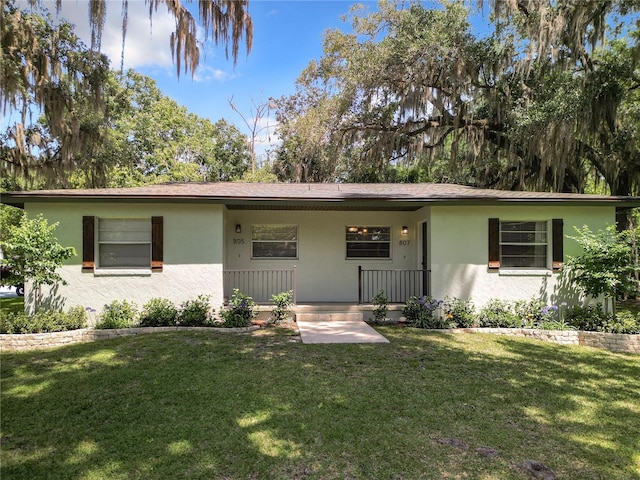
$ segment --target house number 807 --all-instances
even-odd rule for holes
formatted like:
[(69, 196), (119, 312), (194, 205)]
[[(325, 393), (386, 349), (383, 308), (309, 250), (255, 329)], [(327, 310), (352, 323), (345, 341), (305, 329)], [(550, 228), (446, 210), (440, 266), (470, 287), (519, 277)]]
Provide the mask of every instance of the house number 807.
[(410, 240), (399, 240), (399, 245), (404, 246), (408, 246), (410, 244)]

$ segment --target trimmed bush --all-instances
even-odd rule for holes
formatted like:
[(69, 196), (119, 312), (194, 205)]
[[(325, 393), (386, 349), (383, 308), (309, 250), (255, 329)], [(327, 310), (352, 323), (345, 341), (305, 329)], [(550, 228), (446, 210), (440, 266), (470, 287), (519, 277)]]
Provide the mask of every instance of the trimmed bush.
[(81, 306), (76, 306), (70, 308), (65, 315), (65, 323), (67, 327), (66, 330), (72, 330), (86, 328), (87, 324), (87, 309)]
[(153, 298), (144, 305), (140, 314), (140, 319), (139, 324), (143, 327), (173, 326), (177, 325), (179, 312), (176, 306), (169, 299), (163, 298)]
[(491, 327), (495, 328), (499, 327), (510, 328), (515, 328), (520, 327), (522, 323), (520, 318), (513, 312), (512, 306), (509, 302), (493, 299), (480, 309), (478, 316), (478, 323), (480, 327)]
[(252, 321), (257, 315), (256, 305), (252, 298), (242, 293), (238, 289), (234, 289), (233, 294), (228, 304), (226, 309), (221, 310), (220, 314), (224, 321), (222, 325), (224, 327), (233, 328), (250, 326)]
[(29, 317), (22, 312), (10, 312), (0, 311), (0, 333), (5, 334), (43, 333), (64, 331), (85, 328), (87, 324), (87, 314), (83, 307), (72, 307), (68, 312), (42, 311)]
[(100, 329), (107, 329), (130, 328), (136, 325), (137, 317), (137, 305), (133, 302), (113, 300), (110, 304), (104, 306), (102, 311), (99, 316), (95, 328)]
[(465, 300), (454, 297), (452, 298), (446, 297), (443, 304), (443, 313), (445, 320), (452, 324), (454, 327), (467, 328), (472, 327), (477, 325), (477, 321), (473, 304), (470, 299)]
[(212, 318), (214, 311), (209, 304), (210, 296), (200, 295), (196, 299), (184, 301), (181, 305), (181, 310), (178, 319), (179, 326), (212, 326)]

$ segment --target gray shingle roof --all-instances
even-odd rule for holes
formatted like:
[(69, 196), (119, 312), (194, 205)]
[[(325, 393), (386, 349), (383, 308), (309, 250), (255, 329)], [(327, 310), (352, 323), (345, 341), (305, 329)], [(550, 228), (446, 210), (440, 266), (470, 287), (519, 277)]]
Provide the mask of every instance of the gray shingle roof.
[(422, 183), (418, 184), (385, 184), (261, 183), (216, 182), (212, 183), (173, 183), (127, 188), (78, 189), (46, 190), (8, 193), (2, 195), (2, 203), (19, 204), (31, 201), (65, 200), (74, 201), (108, 199), (115, 200), (164, 201), (199, 201), (236, 205), (244, 203), (266, 202), (270, 204), (285, 203), (339, 202), (344, 203), (371, 201), (381, 202), (433, 203), (492, 203), (513, 202), (536, 203), (602, 203), (632, 206), (640, 206), (640, 197), (620, 197), (563, 193), (492, 190), (451, 184)]

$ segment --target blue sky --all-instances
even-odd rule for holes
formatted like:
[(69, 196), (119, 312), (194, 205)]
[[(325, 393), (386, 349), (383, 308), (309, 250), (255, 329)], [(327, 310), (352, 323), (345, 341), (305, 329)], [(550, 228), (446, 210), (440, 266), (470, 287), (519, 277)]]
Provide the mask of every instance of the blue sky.
[[(201, 53), (201, 64), (194, 77), (183, 72), (178, 80), (171, 58), (169, 46), (169, 37), (174, 22), (162, 7), (153, 17), (153, 25), (149, 24), (148, 7), (143, 0), (129, 0), (129, 17), (124, 60), (125, 69), (131, 68), (154, 79), (162, 92), (197, 115), (216, 121), (223, 118), (249, 134), (241, 117), (229, 107), (230, 97), (250, 123), (256, 111), (255, 106), (267, 103), (267, 99), (295, 93), (295, 80), (311, 60), (320, 58), (322, 54), (323, 33), (330, 28), (348, 29), (349, 25), (341, 21), (341, 17), (349, 12), (350, 6), (358, 2), (375, 10), (376, 1), (309, 0), (250, 0), (249, 11), (252, 17), (254, 30), (253, 47), (248, 56), (242, 47), (235, 67), (231, 58), (226, 60), (223, 48), (216, 48), (209, 42)], [(119, 68), (122, 48), (121, 25), (121, 0), (108, 0), (107, 20), (102, 40), (102, 51), (110, 57), (114, 69)], [(60, 16), (75, 24), (77, 34), (88, 44), (90, 40), (86, 2), (82, 0), (64, 0)], [(263, 128), (256, 152), (264, 156), (269, 140), (276, 142), (276, 138)], [(272, 114), (270, 118), (263, 118), (261, 126), (275, 126)]]
[[(249, 11), (253, 20), (254, 31), (253, 48), (249, 55), (242, 48), (235, 67), (232, 60), (225, 58), (224, 49), (214, 47), (209, 41), (201, 53), (201, 63), (193, 79), (189, 73), (177, 77), (169, 49), (169, 36), (173, 28), (173, 20), (162, 5), (154, 15), (151, 27), (148, 16), (148, 7), (143, 0), (129, 0), (129, 18), (124, 57), (124, 68), (131, 68), (154, 79), (162, 92), (197, 115), (216, 121), (222, 117), (248, 134), (244, 121), (229, 105), (230, 97), (247, 120), (251, 123), (256, 111), (255, 106), (267, 103), (267, 99), (295, 93), (295, 80), (312, 59), (319, 59), (322, 54), (323, 33), (334, 28), (349, 30), (349, 23), (342, 22), (341, 17), (347, 14), (352, 5), (359, 3), (370, 9), (376, 9), (377, 1), (309, 0), (250, 0)], [(121, 0), (107, 0), (107, 19), (102, 39), (102, 51), (110, 57), (114, 69), (119, 68), (122, 48), (121, 21)], [(90, 43), (86, 0), (63, 0), (60, 16), (76, 25), (76, 32), (86, 43)], [(272, 135), (266, 135), (271, 128), (263, 128), (255, 153), (263, 156), (270, 139), (272, 144), (278, 140)], [(275, 126), (273, 117), (263, 119), (261, 126)], [(54, 5), (52, 0), (44, 0), (45, 5)], [(427, 6), (437, 2), (426, 1)]]

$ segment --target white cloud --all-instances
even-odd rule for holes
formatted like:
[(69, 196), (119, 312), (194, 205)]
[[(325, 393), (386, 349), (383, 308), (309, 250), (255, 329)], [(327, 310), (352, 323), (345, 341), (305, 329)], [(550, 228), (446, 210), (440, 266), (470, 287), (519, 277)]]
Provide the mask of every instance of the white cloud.
[[(173, 67), (169, 42), (170, 36), (175, 28), (175, 22), (164, 6), (160, 6), (153, 14), (151, 24), (149, 18), (149, 8), (143, 0), (129, 0), (128, 5), (128, 23), (124, 54), (124, 69), (133, 68), (158, 66), (168, 68)], [(119, 69), (121, 60), (122, 48), (122, 2), (118, 0), (111, 0), (107, 2), (107, 16), (102, 34), (101, 51), (110, 58), (112, 68)], [(74, 32), (89, 46), (91, 37), (88, 19), (88, 1), (64, 0), (59, 16), (76, 25)], [(46, 0), (42, 3), (50, 10), (55, 18), (55, 9), (54, 2)]]
[(212, 67), (202, 63), (197, 69), (193, 77), (193, 81), (198, 82), (205, 82), (214, 81), (223, 82), (237, 78), (239, 76), (235, 73), (233, 73)]
[[(256, 149), (258, 146), (273, 147), (280, 143), (280, 139), (275, 131), (278, 125), (277, 121), (273, 118), (269, 117), (263, 117), (257, 121), (257, 132), (255, 140)], [(255, 119), (251, 119), (252, 123)]]

